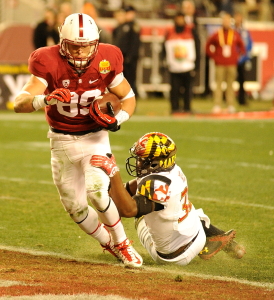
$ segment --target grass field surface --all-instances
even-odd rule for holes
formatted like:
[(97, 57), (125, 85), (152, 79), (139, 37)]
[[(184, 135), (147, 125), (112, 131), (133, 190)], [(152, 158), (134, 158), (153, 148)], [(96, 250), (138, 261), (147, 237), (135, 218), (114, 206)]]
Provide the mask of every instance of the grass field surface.
[[(140, 101), (135, 115), (123, 125), (120, 131), (110, 134), (112, 149), (125, 181), (130, 179), (125, 169), (125, 159), (129, 156), (128, 149), (140, 136), (151, 131), (163, 132), (171, 137), (178, 147), (177, 162), (183, 170), (188, 180), (190, 199), (198, 209), (202, 207), (213, 223), (224, 230), (235, 229), (237, 233), (236, 240), (246, 247), (247, 254), (240, 260), (233, 259), (222, 252), (207, 262), (196, 257), (183, 271), (204, 276), (208, 275), (232, 278), (265, 284), (273, 284), (274, 261), (273, 256), (274, 241), (273, 237), (274, 219), (274, 119), (262, 120), (223, 120), (187, 118), (172, 118), (167, 114), (168, 103), (157, 99), (152, 101)], [(0, 242), (0, 246), (47, 252), (102, 263), (113, 263), (113, 257), (104, 253), (98, 243), (83, 233), (72, 221), (63, 209), (51, 176), (49, 142), (46, 136), (48, 127), (42, 112), (27, 114), (16, 114), (12, 112), (0, 112), (0, 139), (1, 143), (0, 154), (1, 167), (0, 172)], [(145, 266), (161, 269), (162, 267), (155, 264), (138, 241), (132, 219), (123, 219), (124, 226), (130, 239), (134, 240), (134, 246), (143, 257)], [(174, 266), (165, 266), (166, 270), (179, 273), (182, 267)], [(269, 103), (257, 104), (259, 111), (270, 107)]]

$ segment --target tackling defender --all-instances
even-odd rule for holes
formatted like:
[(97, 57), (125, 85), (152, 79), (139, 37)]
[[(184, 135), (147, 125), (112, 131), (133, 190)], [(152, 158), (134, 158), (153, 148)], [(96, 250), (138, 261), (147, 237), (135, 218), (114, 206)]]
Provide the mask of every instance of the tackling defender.
[(110, 176), (111, 188), (110, 193), (118, 208), (120, 215), (124, 217), (134, 217), (138, 236), (142, 244), (157, 263), (173, 263), (186, 266), (192, 259), (198, 255), (203, 259), (209, 259), (222, 249), (237, 258), (241, 258), (245, 252), (244, 248), (234, 241), (235, 231), (231, 230), (225, 232), (212, 225), (207, 215), (205, 215), (202, 209), (195, 209), (194, 205), (189, 201), (187, 179), (179, 166), (175, 163), (176, 157), (176, 146), (172, 139), (163, 133), (152, 132), (144, 135), (130, 148), (131, 157), (127, 159), (126, 165), (128, 173), (138, 178), (126, 183), (124, 188), (114, 156), (110, 154), (105, 156), (99, 155), (94, 155), (91, 160), (91, 165), (102, 169)]
[[(117, 131), (121, 123), (127, 121), (134, 111), (136, 104), (135, 96), (129, 84), (123, 75), (123, 60), (121, 51), (113, 45), (99, 43), (99, 34), (97, 26), (92, 18), (84, 14), (72, 14), (66, 18), (59, 30), (60, 34), (60, 45), (40, 48), (31, 53), (29, 60), (29, 69), (32, 76), (15, 99), (14, 110), (18, 113), (29, 113), (45, 107), (46, 118), (50, 128), (48, 133), (51, 149), (51, 162), (53, 179), (59, 193), (61, 201), (65, 209), (76, 224), (85, 232), (97, 240), (103, 248), (122, 261), (126, 265), (139, 268), (142, 264), (142, 259), (132, 246), (125, 233), (117, 208), (108, 193), (109, 177), (100, 169), (91, 166), (89, 162), (92, 155), (111, 152), (108, 131)], [(116, 116), (112, 114), (105, 114), (100, 111), (96, 98), (105, 93), (106, 89), (118, 96), (122, 104), (122, 108)], [(87, 198), (94, 205), (96, 211), (87, 203)]]

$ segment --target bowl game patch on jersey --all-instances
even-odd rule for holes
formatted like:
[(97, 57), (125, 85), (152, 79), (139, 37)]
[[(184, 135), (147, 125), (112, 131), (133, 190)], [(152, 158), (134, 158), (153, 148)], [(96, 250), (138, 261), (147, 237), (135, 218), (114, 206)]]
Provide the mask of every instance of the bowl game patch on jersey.
[(99, 72), (103, 74), (106, 74), (110, 72), (111, 71), (111, 67), (110, 62), (106, 60), (102, 60), (101, 62), (100, 60), (99, 67)]

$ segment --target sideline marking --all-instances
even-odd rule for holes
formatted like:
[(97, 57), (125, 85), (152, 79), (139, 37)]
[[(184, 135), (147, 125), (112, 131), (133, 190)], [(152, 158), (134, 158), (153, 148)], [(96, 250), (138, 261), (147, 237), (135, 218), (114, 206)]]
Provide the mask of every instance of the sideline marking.
[(25, 283), (18, 281), (13, 281), (1, 280), (0, 278), (0, 287), (8, 287), (16, 285), (26, 285)]
[[(91, 294), (84, 294), (64, 295), (60, 295), (48, 294), (46, 295), (42, 295), (22, 296), (7, 296), (0, 297), (1, 300), (52, 300), (132, 300), (134, 299), (111, 294), (107, 295)], [(138, 298), (138, 300), (146, 300), (146, 298)]]
[[(5, 287), (16, 286), (20, 285), (21, 286), (36, 286), (40, 284), (29, 284), (22, 282), (18, 281), (14, 281), (2, 280), (0, 278), (0, 287)], [(1, 300), (1, 296), (0, 298)]]
[[(187, 276), (191, 277), (195, 277), (203, 279), (212, 279), (216, 280), (223, 281), (235, 282), (247, 285), (258, 287), (265, 288), (269, 290), (274, 290), (274, 283), (250, 281), (243, 279), (238, 279), (231, 277), (223, 277), (219, 276), (188, 272), (182, 271), (181, 274)], [(90, 260), (72, 257), (73, 256), (64, 255), (59, 253), (40, 251), (24, 249), (25, 248), (18, 248), (10, 246), (4, 246), (0, 245), (0, 249), (10, 251), (25, 253), (38, 256), (51, 256), (66, 259), (73, 259), (80, 262), (98, 263), (102, 263), (102, 261), (95, 260), (91, 259)], [(170, 270), (162, 269), (151, 267), (144, 266), (143, 269), (153, 272), (163, 272), (173, 274), (178, 274), (178, 270)], [(113, 265), (115, 264), (106, 262), (105, 265)], [(116, 264), (114, 265), (124, 267), (122, 264)]]

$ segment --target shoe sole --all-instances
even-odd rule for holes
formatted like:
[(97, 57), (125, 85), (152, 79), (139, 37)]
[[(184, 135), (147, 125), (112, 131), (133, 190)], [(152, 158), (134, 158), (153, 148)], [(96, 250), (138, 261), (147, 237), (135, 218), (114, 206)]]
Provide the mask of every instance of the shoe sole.
[(210, 241), (214, 241), (218, 242), (218, 240), (221, 244), (219, 248), (213, 252), (207, 255), (205, 254), (199, 254), (199, 256), (201, 259), (208, 260), (212, 258), (214, 256), (220, 251), (231, 241), (235, 238), (236, 232), (236, 231), (232, 229), (224, 234), (223, 235), (223, 236), (210, 237)]

